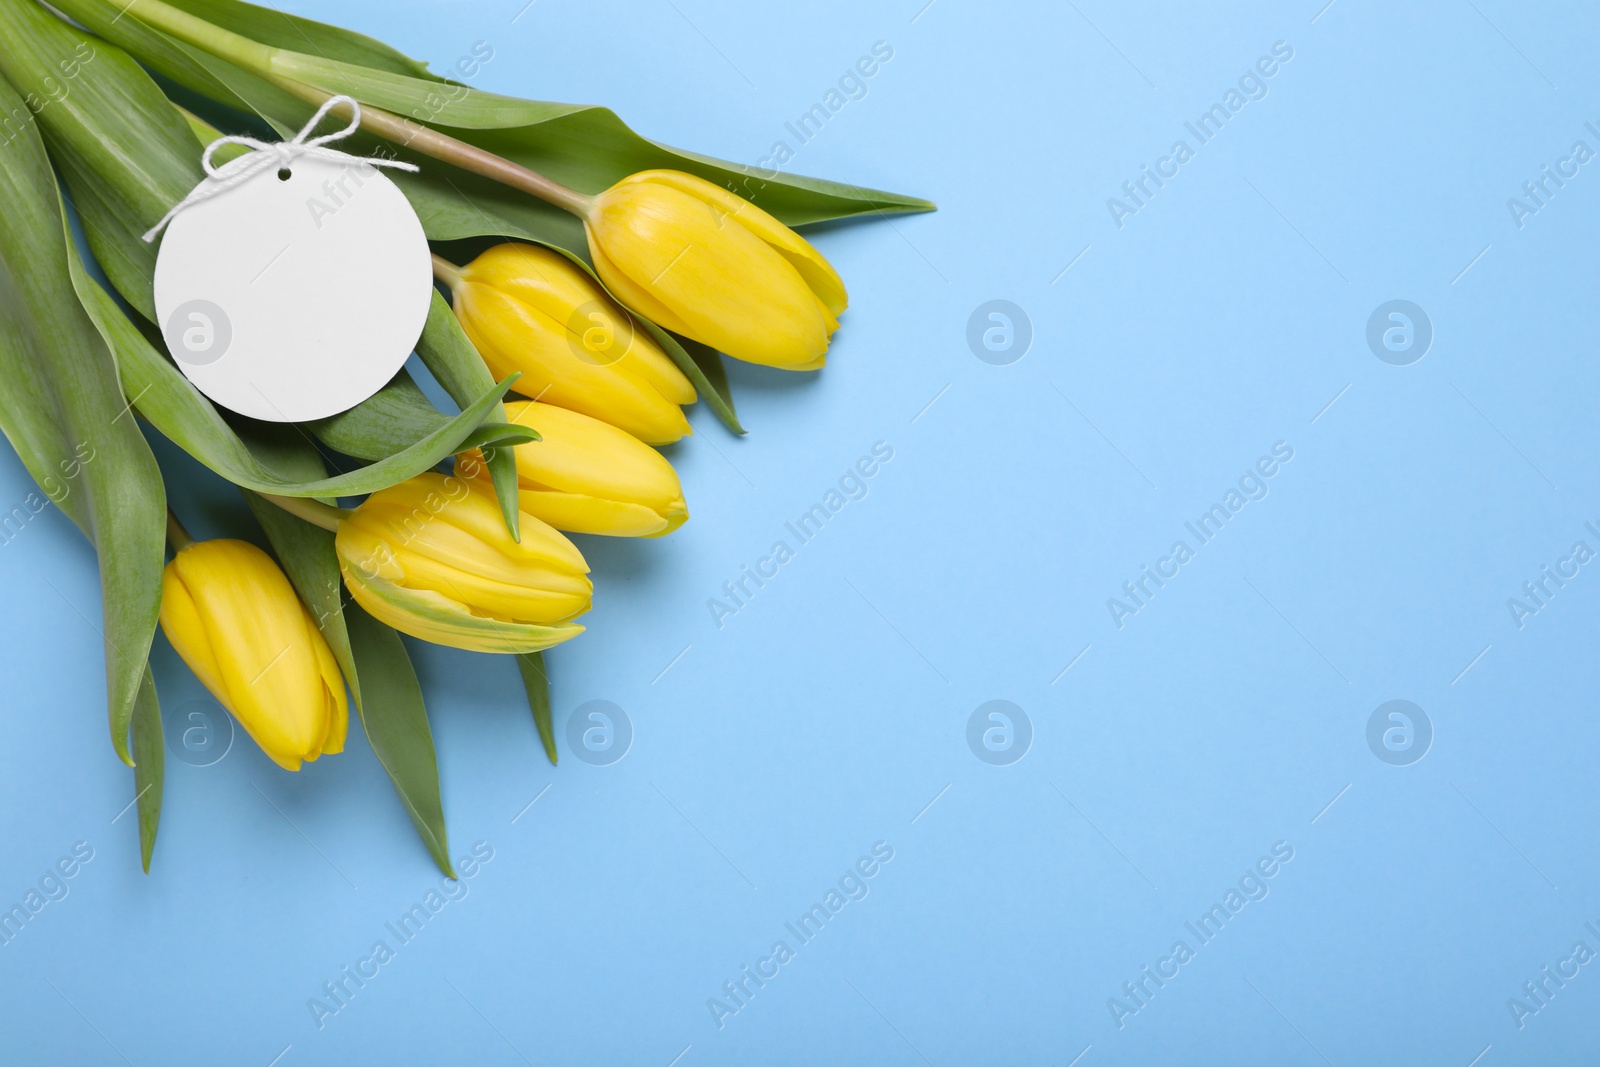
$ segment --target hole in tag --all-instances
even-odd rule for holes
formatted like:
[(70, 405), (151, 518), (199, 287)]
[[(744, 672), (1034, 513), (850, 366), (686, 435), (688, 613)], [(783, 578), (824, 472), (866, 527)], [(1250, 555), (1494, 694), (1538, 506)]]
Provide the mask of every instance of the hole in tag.
[(278, 169), (277, 176), (280, 181), (288, 181), (292, 174), (291, 170), (286, 167)]

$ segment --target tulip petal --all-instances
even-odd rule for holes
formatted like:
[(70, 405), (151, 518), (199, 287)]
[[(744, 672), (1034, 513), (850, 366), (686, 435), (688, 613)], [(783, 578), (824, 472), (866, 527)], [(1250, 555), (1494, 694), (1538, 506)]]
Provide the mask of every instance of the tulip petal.
[[(320, 658), (332, 656), (286, 578), (271, 558), (254, 545), (227, 539), (193, 543), (178, 551), (168, 571), (185, 596), (175, 589), (169, 615), (182, 643), (174, 643), (201, 679), (268, 756), (286, 768), (296, 769), (302, 759), (315, 756), (329, 731), (329, 715)], [(190, 630), (206, 637), (203, 645), (193, 640)]]
[(575, 314), (595, 310), (589, 305), (601, 305), (600, 311), (607, 314), (614, 331), (627, 340), (627, 347), (608, 369), (648, 382), (667, 399), (677, 404), (692, 404), (697, 397), (693, 385), (647, 333), (636, 328), (628, 315), (587, 273), (559, 253), (541, 246), (509, 241), (487, 250), (461, 270), (465, 280), (486, 286), (522, 302), (570, 335)]
[[(783, 368), (812, 363), (828, 350), (826, 311), (795, 267), (774, 248), (706, 202), (663, 184), (624, 181), (598, 197), (586, 223), (602, 278), (614, 269), (633, 283), (632, 290), (644, 289), (674, 313), (683, 333), (738, 358)], [(622, 296), (629, 289), (618, 279), (614, 289)]]
[[(445, 563), (480, 562), (491, 568), (527, 563), (541, 563), (587, 573), (588, 567), (577, 547), (557, 531), (536, 521), (520, 543), (510, 541), (499, 519), (498, 506), (489, 493), (473, 480), (433, 473), (418, 476), (372, 495), (341, 524), (336, 540), (395, 553), (423, 552)], [(346, 561), (364, 558), (339, 544), (339, 555)], [(400, 573), (385, 566), (385, 576), (395, 578)]]
[(448, 600), (469, 606), (472, 611), (489, 617), (549, 625), (566, 621), (587, 611), (592, 599), (592, 584), (587, 577), (568, 570), (539, 567), (530, 567), (493, 574), (482, 573), (418, 554), (410, 554), (405, 558), (406, 574), (402, 584), (409, 589), (434, 591)]
[(677, 521), (671, 523), (666, 516), (642, 505), (570, 493), (522, 489), (519, 494), (519, 505), (521, 509), (563, 530), (579, 533), (615, 536), (650, 537), (662, 536), (678, 526), (687, 518), (685, 511)]
[[(542, 437), (536, 446), (517, 449), (519, 508), (559, 530), (600, 535), (651, 537), (664, 535), (681, 526), (688, 517), (680, 482), (670, 463), (655, 450), (613, 426), (579, 413), (542, 403), (518, 402), (506, 406), (507, 420), (537, 430)], [(483, 486), (488, 473), (482, 463), (465, 463), (458, 459), (457, 474), (469, 473)]]
[(608, 288), (627, 305), (665, 329), (684, 335), (690, 335), (692, 328), (671, 309), (642, 285), (636, 283), (607, 256), (604, 247), (597, 239), (593, 227), (585, 223), (586, 235), (597, 273)]
[(506, 415), (513, 424), (531, 427), (544, 438), (536, 447), (517, 447), (519, 479), (523, 487), (587, 494), (641, 504), (659, 510), (682, 500), (682, 487), (674, 468), (659, 452), (605, 422), (549, 405), (521, 401), (507, 406)]
[(314, 618), (307, 609), (305, 616), (309, 636), (313, 638), (312, 644), (317, 653), (318, 667), (322, 679), (327, 717), (327, 730), (318, 747), (320, 754), (336, 754), (343, 751), (348, 731), (348, 703), (343, 677), (332, 651), (325, 641), (314, 640), (321, 635)]
[(592, 415), (653, 443), (671, 443), (692, 432), (678, 404), (694, 400), (694, 389), (643, 331), (636, 332), (627, 355), (607, 366), (580, 357), (564, 324), (560, 323), (513, 296), (481, 284), (465, 282), (455, 290), (455, 309), (464, 329), (492, 372), (501, 376), (517, 370), (524, 375), (512, 387), (523, 395)]
[(620, 369), (635, 376), (655, 389), (665, 399), (676, 405), (693, 404), (697, 398), (696, 388), (672, 360), (646, 331), (638, 325), (636, 318), (625, 311), (620, 311), (629, 317), (631, 330), (628, 348), (617, 364)]
[(834, 318), (847, 307), (848, 297), (842, 280), (830, 263), (807, 241), (793, 230), (751, 202), (715, 184), (681, 171), (654, 170), (632, 175), (627, 181), (647, 181), (669, 186), (705, 202), (729, 216), (774, 248), (792, 264)]
[(226, 688), (206, 631), (193, 600), (184, 584), (174, 560), (164, 568), (160, 617), (161, 627), (171, 645), (209, 692), (221, 702), (226, 701)]
[(590, 279), (557, 253), (537, 245), (520, 242), (506, 242), (490, 247), (461, 269), (462, 277), (471, 282), (484, 285), (511, 296), (530, 306), (564, 328), (574, 310), (591, 301), (606, 301), (607, 297)]

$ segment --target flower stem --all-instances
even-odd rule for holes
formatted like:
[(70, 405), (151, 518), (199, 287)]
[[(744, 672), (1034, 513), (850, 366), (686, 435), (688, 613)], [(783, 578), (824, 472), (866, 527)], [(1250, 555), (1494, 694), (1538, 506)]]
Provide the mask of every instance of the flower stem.
[(453, 291), (461, 284), (462, 277), (460, 268), (436, 254), (431, 254), (433, 273), (436, 279), (442, 282)]
[[(263, 74), (270, 70), (273, 54), (276, 49), (231, 32), (159, 0), (138, 0), (138, 4), (130, 4), (124, 14), (131, 14), (137, 19), (247, 69)], [(130, 10), (136, 6), (140, 7), (136, 13)]]
[(179, 552), (193, 544), (193, 539), (184, 528), (173, 511), (169, 508), (167, 512), (166, 525), (166, 535), (175, 552)]
[(263, 497), (285, 511), (326, 530), (336, 532), (344, 518), (344, 510), (312, 499), (261, 494)]
[[(414, 121), (367, 104), (362, 104), (362, 125), (403, 148), (407, 148), (535, 196), (581, 218), (586, 216), (594, 198), (578, 192), (539, 173), (473, 145), (441, 133)], [(333, 94), (292, 79), (277, 77), (273, 81), (290, 93), (319, 106)]]
[[(306, 72), (314, 73), (328, 62), (287, 50), (271, 47), (232, 32), (159, 0), (138, 0), (124, 13), (138, 20), (255, 73), (307, 103), (319, 106), (335, 94), (301, 80)], [(391, 142), (531, 194), (580, 217), (586, 215), (594, 199), (502, 157), (385, 110), (362, 103), (362, 125)]]

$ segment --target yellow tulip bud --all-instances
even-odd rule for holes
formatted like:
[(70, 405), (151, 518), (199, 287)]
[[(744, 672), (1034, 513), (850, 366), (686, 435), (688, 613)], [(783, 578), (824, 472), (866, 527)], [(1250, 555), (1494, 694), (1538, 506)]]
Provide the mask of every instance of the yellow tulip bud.
[(377, 619), (402, 632), (433, 643), (482, 652), (523, 653), (542, 650), (573, 637), (584, 629), (570, 621), (590, 608), (592, 588), (584, 558), (567, 538), (531, 514), (520, 515), (521, 543), (511, 540), (492, 490), (478, 487), (476, 481), (428, 472), (373, 494), (339, 524), (335, 544), (346, 585), (358, 604)]
[(703, 179), (678, 171), (656, 170), (634, 174), (595, 197), (585, 219), (587, 239), (598, 275), (619, 299), (660, 326), (709, 345), (737, 359), (792, 370), (813, 370), (823, 366), (830, 338), (848, 301), (844, 285), (832, 266), (804, 239), (757, 206)]
[(258, 547), (235, 539), (194, 542), (179, 549), (164, 571), (160, 623), (172, 646), (216, 699), (229, 710), (266, 754), (286, 770), (299, 771), (302, 762), (342, 751), (347, 733), (348, 709), (344, 684), (335, 660), (315, 621), (274, 561)]
[[(508, 421), (535, 428), (543, 439), (516, 447), (520, 510), (564, 531), (618, 536), (657, 537), (677, 529), (689, 518), (680, 482), (670, 463), (654, 449), (609, 424), (579, 413), (542, 403), (516, 402), (505, 405)], [(458, 457), (456, 472), (488, 482), (489, 471), (476, 452)]]
[(523, 375), (513, 388), (521, 394), (602, 419), (652, 444), (667, 444), (693, 432), (679, 406), (696, 401), (695, 388), (652, 338), (585, 273), (558, 253), (530, 244), (508, 243), (494, 246), (448, 277), (457, 318), (497, 379), (518, 371)]

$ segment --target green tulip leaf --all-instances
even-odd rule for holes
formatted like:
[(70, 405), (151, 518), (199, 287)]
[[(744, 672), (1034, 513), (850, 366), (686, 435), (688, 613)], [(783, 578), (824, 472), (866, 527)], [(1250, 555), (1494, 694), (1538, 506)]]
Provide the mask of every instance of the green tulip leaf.
[[(382, 460), (402, 453), (457, 422), (435, 409), (404, 369), (379, 392), (355, 408), (331, 417), (302, 424), (326, 444), (342, 453), (366, 460)], [(497, 421), (477, 423), (467, 434), (458, 437), (446, 455), (499, 443), (517, 444), (535, 439), (536, 433), (530, 428)], [(474, 408), (476, 400), (491, 393), (495, 401), (484, 407), (484, 415), (494, 412), (504, 391), (490, 379), (485, 390), (465, 397), (463, 407)]]
[(636, 315), (637, 319), (690, 380), (698, 392), (728, 430), (741, 435), (748, 433), (738, 419), (721, 354), (707, 345), (672, 334), (646, 319)]
[(529, 101), (488, 93), (458, 84), (444, 84), (283, 50), (271, 58), (274, 72), (327, 92), (349, 95), (361, 102), (413, 119), (534, 170), (583, 193), (599, 193), (632, 173), (656, 168), (689, 172), (731, 189), (791, 226), (864, 214), (931, 210), (934, 205), (919, 199), (851, 185), (734, 164), (652, 142), (636, 134), (609, 108)]
[(551, 696), (545, 660), (542, 651), (515, 655), (516, 660), (539, 736), (547, 757), (553, 766), (557, 764), (558, 757), (553, 725)]
[[(60, 170), (82, 223), (87, 244), (113, 286), (148, 320), (156, 319), (152, 286), (157, 247), (140, 236), (205, 177), (188, 125), (151, 79), (127, 54), (50, 15), (41, 5), (23, 0), (5, 0), (0, 11), (7, 47), (0, 55), (0, 71), (20, 92), (51, 101), (36, 116), (53, 161)], [(74, 73), (64, 77), (63, 57)]]
[(153, 676), (147, 665), (142, 678), (132, 721), (133, 753), (135, 760), (135, 778), (137, 817), (140, 837), (142, 866), (145, 873), (149, 873), (162, 807), (165, 756), (162, 723)]
[[(42, 140), (33, 124), (24, 125), (0, 154), (0, 301), (0, 359), (6, 370), (0, 381), (0, 425), (34, 479), (94, 543), (100, 559), (109, 722), (115, 751), (130, 767), (129, 732), (159, 611), (165, 539), (165, 494), (156, 462), (119, 388), (114, 356), (76, 296), (70, 267), (79, 259), (67, 236), (64, 210)], [(24, 98), (0, 78), (0, 113), (29, 114)]]
[(675, 337), (704, 376), (711, 393), (720, 399), (728, 407), (730, 416), (733, 416), (733, 402), (725, 364), (721, 353), (708, 345), (685, 337), (679, 338)]
[(274, 47), (309, 51), (333, 61), (358, 64), (369, 68), (438, 81), (423, 62), (410, 58), (381, 42), (364, 35), (269, 8), (241, 2), (215, 3), (175, 0), (172, 5), (232, 32)]
[[(419, 356), (448, 394), (460, 405), (495, 383), (493, 377), (442, 295), (434, 290), (429, 313), (417, 350)], [(514, 447), (503, 447), (509, 442), (501, 442), (500, 446), (485, 448), (483, 454), (508, 529), (514, 541), (520, 542), (519, 485)], [(528, 427), (533, 442), (540, 439), (536, 431)], [(506, 418), (503, 405), (499, 414), (501, 422)]]
[[(263, 528), (287, 576), (316, 620), (346, 679), (369, 742), (424, 843), (443, 873), (455, 877), (449, 861), (436, 758), (419, 685), (398, 635), (345, 599), (333, 534), (283, 510), (256, 494), (245, 490), (244, 495)], [(325, 470), (316, 449), (302, 438), (280, 428), (261, 444), (273, 454), (281, 468), (306, 481), (314, 480)]]
[(364, 728), (374, 752), (390, 778), (412, 822), (440, 870), (451, 878), (457, 877), (451, 865), (438, 776), (437, 759), (418, 679), (399, 634), (374, 619), (352, 602), (344, 610), (357, 668), (364, 682), (360, 712)]

